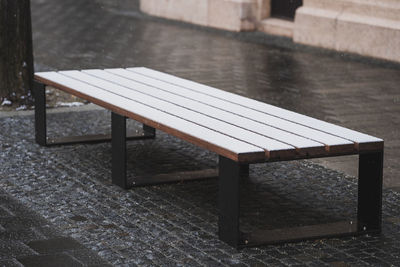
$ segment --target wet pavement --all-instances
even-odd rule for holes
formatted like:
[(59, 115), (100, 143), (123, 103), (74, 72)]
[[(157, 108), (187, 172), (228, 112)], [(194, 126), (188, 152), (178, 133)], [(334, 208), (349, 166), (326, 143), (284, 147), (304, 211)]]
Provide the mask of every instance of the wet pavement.
[(18, 200), (12, 197), (1, 188), (0, 190), (0, 266), (21, 266), (21, 263), (25, 266), (111, 266), (94, 252), (84, 246), (75, 240), (62, 234), (60, 230), (56, 228), (48, 221), (34, 211), (21, 204)]
[[(67, 257), (78, 266), (87, 266), (83, 259), (92, 259), (93, 255), (82, 250), (82, 246), (89, 249), (102, 259), (116, 266), (344, 266), (396, 266), (400, 265), (400, 211), (398, 207), (400, 194), (387, 188), (384, 192), (383, 205), (383, 231), (381, 235), (326, 239), (305, 242), (247, 248), (238, 251), (218, 240), (217, 232), (218, 209), (216, 203), (218, 187), (217, 179), (157, 186), (141, 187), (125, 190), (111, 184), (111, 147), (109, 143), (90, 145), (77, 145), (42, 148), (33, 141), (33, 115), (0, 118), (1, 133), (0, 160), (4, 176), (0, 181), (0, 187), (9, 197), (19, 201), (19, 205), (38, 214), (47, 226), (75, 245), (52, 255), (40, 250), (41, 246), (50, 247), (56, 237), (29, 235), (21, 242), (14, 242), (9, 224), (9, 215), (0, 218), (0, 254), (9, 262), (22, 262), (33, 257), (46, 256), (56, 261), (55, 256)], [(357, 205), (357, 186), (356, 179), (307, 161), (282, 162), (251, 165), (249, 178), (241, 182), (241, 223), (243, 231), (284, 228), (341, 221), (354, 222)], [(155, 140), (132, 141), (128, 143), (128, 176), (148, 178), (162, 174), (177, 175), (181, 172), (209, 170), (216, 167), (216, 155), (158, 131)], [(102, 110), (91, 110), (48, 114), (50, 136), (104, 133), (110, 130), (110, 113)], [(35, 225), (21, 224), (17, 231), (35, 232)], [(10, 241), (14, 250), (24, 252), (22, 259), (8, 252)], [(31, 213), (18, 213), (19, 221), (30, 221)], [(141, 126), (130, 121), (130, 128), (135, 129)], [(80, 250), (80, 261), (73, 250)], [(38, 249), (33, 252), (29, 248)]]
[[(164, 71), (365, 132), (385, 139), (383, 234), (353, 238), (329, 239), (247, 249), (237, 251), (220, 242), (216, 235), (217, 210), (216, 205), (217, 184), (214, 180), (122, 190), (110, 184), (110, 144), (84, 145), (44, 148), (34, 144), (32, 114), (9, 117), (0, 115), (0, 163), (2, 167), (0, 183), (0, 265), (27, 263), (47, 257), (54, 260), (69, 260), (78, 266), (99, 265), (108, 262), (114, 265), (256, 266), (332, 266), (400, 265), (400, 189), (398, 158), (400, 113), (400, 65), (294, 45), (290, 40), (253, 33), (235, 34), (147, 17), (136, 11), (137, 2), (125, 0), (112, 1), (32, 0), (32, 9), (36, 71), (144, 66)], [(357, 191), (355, 175), (357, 158), (341, 159), (291, 162), (253, 165), (249, 179), (243, 183), (242, 222), (247, 230), (255, 224), (265, 228), (286, 227), (353, 219), (355, 214)], [(129, 175), (149, 177), (163, 173), (216, 168), (216, 155), (159, 132), (156, 139), (129, 143)], [(55, 135), (109, 132), (109, 113), (101, 110), (82, 111), (49, 115), (49, 132)], [(28, 233), (19, 240), (7, 223), (11, 215), (22, 221), (35, 217), (38, 222), (17, 230)], [(60, 238), (72, 246), (53, 252), (40, 250), (58, 242)], [(18, 206), (27, 212), (14, 212), (9, 206)], [(38, 229), (47, 226), (49, 235)], [(25, 253), (17, 257), (19, 249)]]

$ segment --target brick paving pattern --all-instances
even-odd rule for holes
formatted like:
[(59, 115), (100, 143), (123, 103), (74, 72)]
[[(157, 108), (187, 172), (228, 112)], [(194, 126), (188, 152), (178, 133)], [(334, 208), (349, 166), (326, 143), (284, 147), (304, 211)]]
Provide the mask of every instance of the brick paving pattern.
[[(22, 203), (29, 210), (33, 210), (58, 229), (67, 237), (73, 238), (113, 265), (146, 266), (150, 265), (217, 266), (260, 266), (264, 265), (281, 266), (348, 264), (354, 266), (378, 265), (387, 266), (400, 264), (400, 212), (397, 206), (400, 200), (400, 194), (388, 189), (384, 193), (384, 222), (382, 235), (329, 239), (290, 244), (249, 248), (238, 251), (219, 241), (217, 235), (216, 179), (122, 190), (110, 183), (110, 170), (111, 148), (109, 143), (93, 145), (78, 145), (43, 148), (34, 143), (32, 115), (0, 119), (2, 152), (0, 161), (6, 176), (1, 179), (0, 187)], [(244, 180), (242, 186), (242, 222), (245, 229), (250, 230), (255, 226), (271, 229), (355, 219), (357, 188), (355, 179), (306, 161), (291, 162), (252, 165), (249, 179)], [(181, 170), (202, 170), (217, 167), (215, 155), (158, 131), (156, 140), (129, 141), (128, 151), (129, 159), (128, 163), (129, 175), (149, 177), (163, 173), (175, 173)], [(83, 112), (49, 114), (49, 131), (53, 135), (105, 132), (109, 130), (110, 113), (105, 111), (87, 111)], [(48, 256), (51, 260), (54, 254), (69, 247), (68, 243), (58, 248), (50, 243), (60, 244), (56, 237), (43, 243), (33, 236), (33, 241), (14, 249), (23, 251), (32, 249), (38, 253), (53, 253)], [(79, 257), (74, 251), (61, 257)], [(130, 127), (134, 129), (141, 126), (131, 122)], [(23, 260), (33, 261), (27, 254)], [(81, 246), (72, 241), (72, 245)]]
[[(0, 117), (0, 198), (0, 266), (39, 265), (53, 261), (70, 265), (113, 265), (144, 266), (151, 265), (174, 266), (325, 266), (400, 266), (400, 189), (398, 160), (400, 111), (399, 100), (400, 66), (297, 46), (286, 40), (253, 33), (234, 34), (148, 18), (137, 12), (137, 1), (122, 0), (114, 1), (32, 0), (32, 7), (36, 71), (87, 68), (145, 66), (164, 71), (359, 130), (385, 139), (385, 186), (383, 204), (383, 231), (382, 235), (329, 239), (247, 249), (236, 251), (217, 239), (216, 179), (186, 183), (137, 188), (126, 191), (110, 184), (111, 144), (83, 145), (43, 148), (33, 142), (33, 116)], [(247, 230), (256, 225), (266, 228), (284, 227), (353, 219), (355, 214), (357, 191), (355, 178), (308, 161), (253, 165), (249, 179), (242, 181), (242, 222)], [(155, 140), (129, 142), (129, 175), (145, 177), (167, 173), (216, 168), (216, 155), (159, 132)], [(52, 135), (63, 135), (108, 132), (110, 124), (108, 111), (92, 111), (53, 114), (49, 116), (49, 130)], [(140, 127), (132, 122), (131, 127)]]
[(32, 210), (28, 208), (2, 189), (0, 191), (0, 266), (101, 266), (112, 266), (94, 252), (84, 246), (77, 241), (65, 235), (50, 222)]

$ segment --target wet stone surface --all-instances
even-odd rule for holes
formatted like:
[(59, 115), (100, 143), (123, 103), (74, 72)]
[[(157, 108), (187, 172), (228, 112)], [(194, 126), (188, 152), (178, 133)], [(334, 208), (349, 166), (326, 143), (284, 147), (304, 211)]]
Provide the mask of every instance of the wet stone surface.
[[(28, 207), (22, 202), (18, 200), (18, 195), (13, 196), (5, 191), (2, 185), (0, 188), (0, 266), (98, 266), (112, 266), (89, 249), (85, 247), (77, 241), (67, 236), (58, 228), (39, 214), (33, 211), (32, 207)], [(2, 175), (7, 175), (7, 173), (2, 173)]]
[[(110, 173), (111, 148), (109, 143), (90, 145), (78, 145), (43, 148), (34, 143), (32, 115), (0, 119), (1, 155), (2, 177), (0, 186), (4, 192), (1, 196), (16, 199), (25, 207), (26, 212), (18, 215), (11, 225), (9, 218), (18, 212), (11, 207), (18, 204), (1, 205), (0, 251), (2, 261), (11, 264), (19, 260), (25, 264), (66, 259), (71, 262), (91, 262), (95, 265), (110, 263), (114, 265), (227, 266), (251, 266), (344, 265), (361, 266), (372, 265), (387, 266), (400, 264), (400, 213), (398, 207), (400, 195), (392, 190), (384, 190), (383, 231), (381, 235), (329, 239), (245, 249), (238, 251), (219, 241), (217, 234), (217, 179), (137, 188), (123, 190), (111, 184)], [(355, 219), (357, 190), (356, 179), (306, 161), (289, 162), (251, 165), (249, 178), (243, 180), (241, 191), (241, 205), (243, 230), (251, 231), (256, 228), (271, 229)], [(155, 140), (129, 141), (128, 146), (128, 175), (150, 177), (164, 173), (215, 168), (217, 157), (213, 154), (158, 131)], [(93, 111), (52, 114), (48, 115), (50, 134), (57, 135), (109, 131), (110, 112), (98, 110)], [(24, 234), (27, 227), (43, 229)], [(130, 121), (130, 128), (139, 129), (141, 125)], [(66, 238), (69, 242), (60, 242), (60, 238)], [(14, 203), (9, 199), (3, 203)]]

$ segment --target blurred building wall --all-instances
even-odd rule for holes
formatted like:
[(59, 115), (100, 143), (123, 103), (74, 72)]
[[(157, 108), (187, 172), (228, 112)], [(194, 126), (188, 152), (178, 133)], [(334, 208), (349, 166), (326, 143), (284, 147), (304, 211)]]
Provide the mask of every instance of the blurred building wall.
[(394, 61), (400, 62), (400, 0), (303, 0), (303, 6), (297, 9), (294, 21), (271, 17), (271, 0), (140, 0), (140, 8), (144, 13), (165, 18), (183, 21), (200, 25), (234, 31), (250, 31), (257, 30), (272, 34), (285, 36), (291, 38), (296, 42), (309, 45), (342, 51)]

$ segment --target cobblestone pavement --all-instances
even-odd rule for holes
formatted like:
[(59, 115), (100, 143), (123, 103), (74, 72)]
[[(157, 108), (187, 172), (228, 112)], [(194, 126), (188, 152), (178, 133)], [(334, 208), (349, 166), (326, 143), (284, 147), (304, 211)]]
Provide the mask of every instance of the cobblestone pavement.
[[(46, 148), (35, 145), (33, 135), (33, 116), (0, 117), (0, 198), (0, 265), (13, 265), (32, 263), (43, 258), (85, 265), (110, 263), (114, 265), (175, 265), (302, 266), (347, 266), (400, 266), (400, 195), (395, 187), (400, 186), (398, 160), (400, 111), (399, 102), (400, 67), (397, 65), (293, 45), (289, 40), (252, 33), (235, 34), (149, 18), (136, 12), (137, 2), (125, 0), (112, 1), (100, 0), (32, 0), (32, 7), (35, 53), (35, 67), (37, 71), (60, 69), (147, 66), (191, 79), (385, 138), (385, 186), (383, 205), (383, 234), (376, 236), (363, 236), (355, 238), (327, 239), (291, 244), (250, 248), (237, 251), (220, 242), (216, 235), (217, 210), (216, 205), (217, 184), (215, 179), (203, 181), (122, 190), (110, 184), (110, 144), (80, 145)], [(355, 216), (357, 190), (355, 178), (308, 161), (254, 165), (248, 180), (242, 182), (242, 222), (247, 230), (256, 225), (265, 228), (286, 227), (351, 219)], [(159, 132), (155, 140), (129, 142), (129, 175), (147, 177), (160, 174), (216, 168), (216, 155)], [(50, 114), (49, 130), (52, 135), (61, 135), (109, 132), (109, 113), (99, 110)], [(336, 161), (346, 169), (357, 165), (353, 158), (349, 162)], [(68, 245), (49, 252), (42, 249), (60, 243)]]
[[(379, 235), (320, 240), (291, 244), (249, 248), (237, 251), (219, 241), (217, 235), (216, 179), (167, 185), (135, 188), (130, 190), (123, 190), (110, 184), (110, 144), (76, 145), (46, 148), (35, 145), (33, 133), (33, 116), (19, 116), (0, 119), (1, 155), (2, 176), (0, 186), (9, 196), (4, 196), (13, 202), (17, 198), (27, 210), (21, 222), (28, 229), (31, 225), (22, 222), (30, 222), (39, 216), (46, 222), (33, 223), (31, 229), (49, 224), (60, 232), (53, 236), (52, 232), (36, 230), (28, 234), (28, 240), (42, 240), (41, 232), (48, 240), (62, 235), (76, 240), (113, 265), (134, 265), (237, 266), (298, 266), (302, 265), (317, 266), (329, 265), (342, 266), (365, 266), (369, 264), (383, 266), (400, 265), (400, 212), (398, 206), (400, 194), (388, 189), (384, 192), (384, 216), (383, 233)], [(357, 188), (355, 179), (306, 161), (252, 165), (249, 179), (242, 183), (242, 222), (246, 230), (252, 230), (254, 225), (264, 228), (286, 227), (355, 219)], [(201, 170), (217, 167), (215, 155), (158, 131), (156, 139), (129, 142), (128, 150), (129, 160), (128, 165), (129, 175), (147, 177), (165, 173), (175, 173), (180, 171)], [(108, 132), (109, 128), (110, 113), (101, 110), (77, 112), (49, 114), (49, 130), (52, 136), (61, 135)], [(40, 241), (20, 242), (24, 237), (24, 229), (16, 231), (15, 236), (8, 237), (8, 214), (15, 211), (4, 205), (2, 200), (1, 229), (0, 254), (13, 264), (16, 256), (35, 255), (32, 249), (40, 253)], [(75, 252), (62, 253), (69, 256), (74, 260)], [(10, 243), (16, 246), (9, 255)], [(130, 122), (130, 128), (141, 126)], [(78, 248), (82, 246), (72, 241)], [(34, 210), (38, 215), (31, 215)]]
[(0, 266), (22, 266), (21, 263), (25, 266), (111, 266), (98, 255), (75, 240), (65, 235), (47, 220), (22, 204), (0, 188)]

